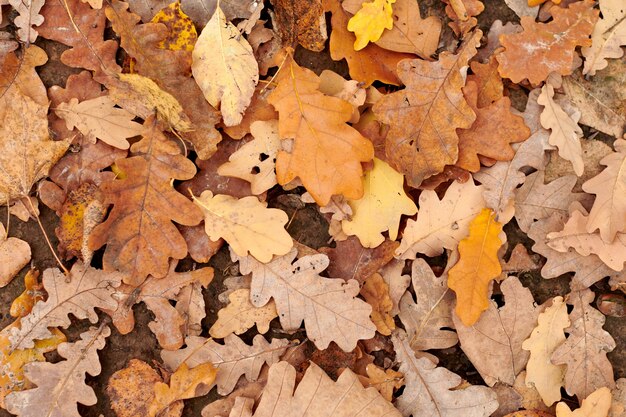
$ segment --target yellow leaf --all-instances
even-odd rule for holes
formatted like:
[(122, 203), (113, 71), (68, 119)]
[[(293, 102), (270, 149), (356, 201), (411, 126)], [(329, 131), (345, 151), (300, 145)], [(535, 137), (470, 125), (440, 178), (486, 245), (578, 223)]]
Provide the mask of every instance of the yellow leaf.
[(375, 387), (387, 401), (391, 402), (393, 398), (393, 390), (401, 388), (404, 384), (404, 374), (390, 369), (385, 370), (372, 363), (367, 365), (366, 372), (370, 380), (368, 385)]
[(227, 21), (222, 9), (218, 6), (215, 12), (201, 33), (193, 51), (192, 73), (206, 100), (216, 109), (219, 105), (225, 126), (234, 126), (241, 123), (244, 111), (249, 105), (259, 78), (259, 69), (251, 46), (234, 25)]
[(348, 30), (355, 33), (356, 39), (354, 45), (354, 49), (358, 51), (364, 48), (368, 43), (377, 41), (381, 36), (385, 29), (392, 29), (393, 25), (393, 20), (392, 15), (393, 11), (391, 5), (397, 0), (374, 0), (368, 3), (363, 3), (361, 9), (348, 21)]
[(469, 236), (461, 241), (458, 246), (460, 257), (459, 262), (449, 271), (448, 282), (449, 288), (455, 291), (457, 299), (456, 313), (466, 326), (471, 326), (478, 320), (482, 312), (486, 310), (489, 305), (488, 290), (490, 281), (500, 275), (501, 269), (497, 253), (502, 243), (498, 236), (502, 229), (502, 225), (495, 220), (495, 213), (488, 209), (484, 209), (474, 218), (469, 227)]
[(192, 398), (206, 394), (215, 381), (217, 371), (211, 363), (207, 362), (195, 367), (191, 371), (184, 362), (171, 377), (169, 386), (161, 382), (157, 382), (154, 386), (155, 397), (149, 407), (148, 416), (153, 417), (157, 416), (171, 404), (177, 401)]
[(214, 325), (208, 330), (212, 338), (223, 338), (233, 333), (238, 335), (244, 333), (256, 324), (258, 332), (262, 334), (266, 333), (269, 329), (269, 325), (272, 320), (278, 316), (275, 302), (272, 300), (263, 306), (257, 308), (250, 300), (250, 289), (244, 288), (232, 292), (229, 296), (229, 303), (227, 307), (221, 309), (218, 313), (218, 318)]
[(364, 196), (358, 200), (350, 200), (349, 204), (353, 212), (351, 220), (342, 220), (342, 229), (348, 235), (356, 235), (364, 247), (371, 248), (376, 247), (384, 241), (384, 237), (381, 233), (389, 229), (389, 238), (394, 241), (397, 237), (401, 214), (412, 215), (418, 211), (415, 204), (405, 193), (403, 188), (404, 180), (403, 175), (397, 172), (384, 161), (374, 158), (374, 168), (366, 174), (364, 181)]
[(608, 387), (603, 387), (596, 390), (583, 400), (580, 408), (575, 410), (572, 412), (566, 403), (562, 402), (559, 402), (556, 407), (556, 417), (606, 417), (611, 406), (612, 398), (611, 392)]
[(380, 274), (376, 273), (367, 278), (359, 293), (365, 298), (366, 302), (372, 306), (372, 312), (370, 315), (371, 320), (376, 326), (378, 332), (388, 337), (395, 328), (395, 323), (393, 318), (390, 313), (393, 308), (393, 303), (389, 294), (389, 287)]
[(179, 1), (175, 1), (162, 9), (152, 18), (151, 23), (161, 23), (168, 27), (168, 36), (159, 43), (158, 47), (162, 49), (175, 50), (182, 50), (192, 52), (198, 37), (196, 29), (191, 18), (184, 13), (181, 9)]
[(205, 230), (211, 240), (216, 241), (221, 237), (226, 240), (237, 255), (244, 257), (249, 253), (261, 262), (265, 263), (271, 261), (273, 255), (283, 255), (289, 252), (293, 245), (293, 241), (283, 226), (288, 222), (288, 215), (279, 209), (267, 208), (265, 203), (260, 202), (257, 197), (251, 196), (238, 199), (228, 195), (215, 195), (207, 189), (198, 197), (194, 197), (194, 201), (201, 209), (205, 217)]

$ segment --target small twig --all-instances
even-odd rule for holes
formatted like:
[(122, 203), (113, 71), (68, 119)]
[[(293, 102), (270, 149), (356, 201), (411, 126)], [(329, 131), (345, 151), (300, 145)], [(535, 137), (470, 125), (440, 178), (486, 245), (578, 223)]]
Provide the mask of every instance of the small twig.
[(63, 264), (53, 248), (53, 247), (46, 232), (33, 204), (31, 200), (27, 197), (30, 206), (33, 214), (41, 230), (46, 242), (54, 257), (60, 267), (63, 271), (66, 276), (69, 276), (70, 272)]

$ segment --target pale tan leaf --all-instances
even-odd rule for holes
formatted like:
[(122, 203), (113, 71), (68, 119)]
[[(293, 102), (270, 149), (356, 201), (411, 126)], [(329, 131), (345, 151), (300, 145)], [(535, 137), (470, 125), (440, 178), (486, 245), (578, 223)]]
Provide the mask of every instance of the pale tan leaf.
[(14, 24), (18, 27), (17, 34), (20, 40), (28, 45), (32, 44), (37, 39), (38, 33), (32, 26), (40, 26), (44, 21), (44, 16), (38, 13), (45, 4), (45, 0), (8, 0), (8, 3), (20, 14), (14, 20)]
[(392, 259), (389, 263), (382, 268), (380, 272), (385, 282), (389, 287), (389, 294), (393, 304), (391, 314), (395, 317), (400, 312), (399, 305), (401, 298), (408, 288), (411, 282), (411, 276), (402, 274), (404, 268), (405, 262), (404, 260)]
[(367, 365), (366, 372), (369, 378), (369, 386), (375, 387), (387, 401), (392, 402), (394, 389), (400, 389), (404, 384), (404, 379), (402, 373), (389, 369), (385, 370), (372, 363)]
[(126, 110), (114, 107), (115, 103), (106, 95), (80, 102), (74, 97), (67, 103), (60, 103), (54, 111), (61, 118), (65, 120), (68, 131), (76, 128), (84, 135), (92, 140), (99, 139), (110, 145), (120, 149), (129, 149), (127, 138), (139, 135), (144, 131), (142, 125), (131, 120), (136, 116)]
[(218, 6), (213, 15), (200, 34), (193, 50), (193, 57), (192, 72), (207, 101), (215, 108), (219, 106), (226, 126), (235, 126), (241, 122), (245, 110), (249, 105), (259, 78), (259, 69), (251, 47), (247, 41), (233, 24), (227, 21), (222, 9)]
[(240, 377), (244, 374), (248, 381), (253, 382), (258, 378), (263, 364), (271, 365), (277, 362), (285, 351), (289, 343), (286, 339), (273, 339), (270, 344), (260, 335), (255, 336), (251, 346), (243, 342), (240, 338), (232, 334), (225, 337), (223, 346), (212, 339), (207, 339), (202, 337), (190, 336), (185, 340), (186, 348), (175, 351), (162, 350), (161, 355), (165, 364), (169, 369), (174, 370), (184, 363), (191, 369), (208, 361), (219, 370), (215, 381), (220, 395), (227, 395), (233, 390)]
[(608, 415), (610, 417), (622, 417), (626, 416), (626, 378), (621, 378), (616, 381), (616, 385), (612, 392), (612, 403)]
[(20, 328), (11, 328), (9, 338), (12, 349), (21, 349), (33, 347), (34, 341), (51, 337), (52, 333), (47, 328), (52, 327), (58, 327), (67, 328), (71, 323), (70, 314), (79, 319), (89, 319), (90, 323), (95, 323), (99, 320), (94, 308), (113, 310), (117, 307), (117, 302), (113, 297), (116, 288), (121, 282), (122, 274), (117, 272), (105, 272), (76, 262), (72, 268), (69, 276), (65, 276), (59, 269), (53, 268), (46, 269), (43, 273), (42, 281), (45, 289), (49, 295), (47, 301), (37, 301), (30, 314), (22, 318)]
[(269, 325), (272, 320), (278, 316), (275, 303), (272, 301), (261, 307), (257, 307), (252, 304), (250, 300), (250, 290), (245, 288), (236, 290), (229, 295), (229, 303), (227, 307), (221, 309), (218, 313), (218, 319), (209, 330), (209, 334), (214, 338), (223, 338), (233, 333), (240, 335), (256, 325), (259, 333), (264, 334), (269, 330)]
[(596, 194), (596, 199), (589, 215), (586, 230), (591, 233), (600, 228), (600, 235), (605, 242), (612, 242), (619, 232), (626, 233), (626, 140), (619, 139), (614, 142), (615, 152), (602, 159), (600, 163), (607, 167), (598, 175), (583, 184), (583, 190), (588, 193)]
[(624, 53), (621, 47), (626, 44), (626, 9), (622, 0), (603, 0), (599, 1), (602, 18), (597, 22), (591, 35), (592, 45), (583, 47), (581, 51), (585, 59), (583, 70), (583, 74), (595, 75), (597, 71), (605, 68), (608, 64), (607, 59), (612, 58), (614, 59), (622, 57)]
[(328, 267), (329, 258), (324, 254), (304, 256), (295, 262), (296, 250), (292, 249), (287, 255), (276, 258), (265, 265), (250, 257), (240, 258), (240, 271), (244, 274), (252, 273), (251, 294), (252, 303), (256, 306), (262, 306), (268, 303), (271, 297), (275, 301), (282, 328), (287, 331), (299, 329), (303, 319), (308, 338), (320, 349), (326, 349), (332, 340), (345, 351), (352, 351), (356, 346), (357, 341), (374, 337), (375, 327), (369, 318), (372, 309), (368, 304), (356, 297), (359, 292), (359, 285), (357, 281), (321, 277), (319, 274)]
[(110, 330), (106, 325), (99, 328), (92, 327), (87, 331), (81, 334), (81, 340), (74, 343), (62, 343), (58, 348), (59, 355), (67, 360), (55, 363), (43, 362), (35, 362), (25, 365), (25, 376), (38, 387), (32, 389), (10, 393), (6, 398), (6, 407), (9, 412), (24, 417), (59, 416), (66, 417), (80, 417), (76, 404), (93, 405), (97, 402), (95, 391), (84, 381), (86, 374), (96, 376), (100, 374), (101, 367), (97, 351), (103, 349), (105, 345), (105, 340), (110, 334)]
[(251, 183), (251, 189), (253, 194), (257, 195), (261, 194), (277, 184), (275, 169), (276, 163), (276, 156), (281, 147), (281, 142), (278, 133), (278, 123), (275, 119), (268, 121), (255, 121), (250, 126), (251, 132), (255, 139), (245, 144), (229, 156), (229, 160), (218, 168), (217, 172), (219, 175), (240, 178)]
[(453, 316), (456, 329), (463, 350), (489, 386), (493, 386), (498, 381), (512, 386), (516, 377), (525, 367), (529, 357), (529, 352), (522, 349), (522, 343), (529, 336), (536, 325), (539, 312), (530, 291), (521, 284), (517, 277), (508, 277), (501, 284), (501, 290), (505, 299), (505, 305), (499, 309), (495, 301), (490, 301), (489, 307), (473, 326), (465, 326), (457, 316)]
[(444, 249), (455, 249), (461, 239), (465, 238), (469, 232), (469, 224), (476, 215), (480, 213), (484, 206), (483, 193), (483, 186), (476, 186), (471, 179), (465, 183), (453, 182), (446, 192), (445, 196), (440, 200), (434, 190), (423, 190), (419, 198), (419, 209), (417, 220), (408, 220), (400, 245), (395, 254), (403, 259), (413, 259), (417, 253), (422, 253), (428, 256), (436, 256), (442, 253)]
[(574, 306), (569, 316), (571, 324), (565, 331), (569, 334), (567, 340), (555, 350), (551, 358), (553, 364), (559, 365), (563, 364), (567, 365), (565, 377), (565, 387), (568, 394), (577, 396), (580, 401), (599, 388), (604, 387), (613, 388), (615, 385), (612, 366), (606, 356), (608, 352), (612, 351), (616, 346), (615, 342), (611, 335), (602, 328), (605, 322), (605, 316), (590, 305), (596, 295), (590, 290), (586, 289), (581, 291), (573, 291), (566, 298), (567, 303)]
[(194, 202), (202, 211), (205, 217), (205, 229), (208, 236), (213, 242), (222, 237), (239, 256), (245, 256), (249, 253), (262, 262), (270, 262), (273, 255), (283, 255), (289, 252), (293, 245), (292, 239), (283, 226), (288, 222), (288, 215), (279, 209), (267, 208), (265, 203), (260, 202), (257, 197), (251, 196), (238, 199), (229, 195), (219, 194), (214, 196), (211, 191), (206, 190), (198, 197), (194, 197)]
[(388, 337), (395, 328), (395, 323), (390, 313), (393, 307), (393, 303), (389, 295), (389, 288), (379, 273), (375, 273), (366, 279), (361, 289), (360, 293), (364, 298), (366, 302), (372, 306), (372, 311), (370, 318), (375, 325), (378, 332)]
[(566, 306), (561, 296), (553, 297), (552, 304), (541, 313), (538, 318), (538, 323), (531, 335), (522, 345), (522, 349), (530, 351), (530, 356), (526, 369), (526, 383), (531, 384), (536, 388), (546, 405), (550, 406), (561, 399), (561, 394), (560, 390), (564, 383), (565, 366), (551, 364), (550, 359), (553, 353), (566, 339), (563, 329), (570, 325)]
[(426, 357), (417, 358), (409, 345), (407, 335), (401, 330), (396, 330), (392, 335), (392, 340), (396, 353), (396, 357), (400, 364), (399, 372), (404, 374), (406, 385), (404, 391), (397, 400), (396, 405), (403, 416), (424, 417), (487, 417), (498, 408), (496, 393), (487, 387), (479, 386), (471, 386), (460, 389), (455, 389), (462, 381), (461, 377), (442, 367), (438, 367)]
[(26, 266), (31, 259), (31, 250), (28, 243), (20, 239), (13, 237), (8, 237), (4, 225), (0, 223), (0, 287), (6, 286), (24, 266)]
[(611, 404), (612, 398), (611, 391), (606, 387), (602, 387), (590, 394), (587, 398), (583, 399), (581, 407), (572, 412), (568, 405), (564, 402), (558, 403), (556, 407), (556, 417), (607, 417)]

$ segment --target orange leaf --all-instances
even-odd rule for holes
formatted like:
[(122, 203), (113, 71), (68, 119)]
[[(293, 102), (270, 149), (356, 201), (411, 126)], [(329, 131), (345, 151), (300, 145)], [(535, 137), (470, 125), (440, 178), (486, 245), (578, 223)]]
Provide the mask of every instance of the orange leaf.
[(502, 225), (495, 220), (495, 213), (488, 209), (483, 209), (479, 215), (475, 217), (470, 226), (469, 236), (461, 241), (458, 248), (460, 255), (459, 262), (449, 271), (448, 280), (448, 287), (455, 291), (457, 298), (456, 313), (466, 326), (471, 326), (478, 320), (482, 312), (488, 308), (488, 294), (489, 282), (500, 275), (501, 269), (497, 253), (502, 244), (498, 236), (502, 229)]
[(562, 75), (568, 75), (572, 73), (574, 55), (576, 46), (591, 46), (590, 36), (597, 20), (599, 12), (593, 8), (596, 2), (589, 0), (572, 3), (567, 9), (556, 7), (551, 9), (554, 19), (548, 23), (537, 23), (531, 16), (523, 16), (521, 22), (524, 32), (512, 34), (505, 34), (500, 37), (501, 43), (505, 50), (497, 56), (500, 74), (510, 79), (517, 84), (526, 78), (533, 84), (538, 84), (547, 79), (550, 72), (556, 72)]
[(481, 63), (477, 61), (472, 61), (470, 64), (471, 69), (474, 74), (468, 76), (468, 81), (475, 81), (478, 86), (478, 96), (477, 103), (479, 108), (487, 106), (503, 97), (503, 82), (501, 77), (498, 72), (498, 63), (494, 55), (491, 55), (487, 63)]
[(354, 106), (343, 100), (322, 94), (318, 89), (321, 80), (311, 71), (298, 66), (293, 59), (289, 56), (276, 79), (278, 86), (267, 99), (279, 112), (279, 134), (282, 139), (293, 138), (292, 148), (289, 152), (281, 151), (277, 154), (276, 171), (278, 183), (283, 185), (298, 177), (309, 192), (320, 206), (327, 205), (332, 195), (341, 194), (350, 199), (358, 199), (362, 197), (363, 191), (361, 162), (367, 162), (373, 158), (374, 152), (372, 143), (346, 123), (352, 116)]

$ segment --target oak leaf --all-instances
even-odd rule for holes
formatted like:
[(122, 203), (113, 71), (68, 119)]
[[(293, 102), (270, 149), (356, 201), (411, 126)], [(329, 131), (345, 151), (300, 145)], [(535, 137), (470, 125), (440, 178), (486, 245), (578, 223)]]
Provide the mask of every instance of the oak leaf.
[(8, 334), (12, 350), (32, 348), (35, 340), (47, 339), (53, 335), (48, 328), (55, 327), (68, 328), (71, 323), (70, 314), (79, 319), (89, 319), (90, 323), (95, 323), (99, 320), (94, 308), (114, 310), (118, 304), (113, 295), (122, 278), (122, 274), (115, 272), (107, 273), (88, 266), (87, 267), (76, 261), (67, 278), (59, 269), (46, 269), (43, 273), (42, 283), (48, 294), (47, 300), (37, 302), (30, 313), (21, 319), (20, 328), (11, 328), (1, 333)]
[(44, 21), (44, 16), (40, 12), (45, 3), (45, 0), (8, 0), (8, 3), (20, 14), (12, 20), (17, 27), (18, 27), (17, 34), (20, 40), (29, 46), (37, 39), (38, 33), (32, 26), (40, 26)]
[(534, 17), (524, 16), (520, 20), (524, 31), (520, 33), (502, 35), (500, 41), (505, 50), (497, 55), (500, 74), (516, 83), (528, 78), (531, 83), (536, 85), (547, 79), (548, 75), (553, 72), (563, 75), (571, 75), (576, 46), (590, 46), (591, 42), (589, 38), (597, 21), (599, 12), (593, 9), (595, 3), (590, 0), (585, 0), (570, 4), (568, 8), (552, 8), (553, 20), (547, 23), (536, 23)]
[(354, 45), (356, 51), (363, 49), (370, 42), (374, 42), (378, 40), (386, 29), (392, 29), (393, 25), (392, 9), (392, 5), (397, 0), (373, 0), (370, 2), (363, 2), (360, 8), (348, 22), (347, 29), (355, 33), (356, 39)]
[(115, 108), (112, 100), (107, 96), (100, 97), (83, 101), (79, 103), (77, 98), (72, 99), (67, 103), (61, 103), (55, 109), (56, 114), (66, 121), (68, 131), (76, 128), (89, 139), (94, 140), (97, 138), (112, 146), (122, 149), (129, 149), (129, 145), (127, 138), (140, 135), (142, 131), (141, 125), (131, 120), (136, 116), (123, 109)]
[(531, 384), (536, 388), (545, 404), (549, 406), (562, 398), (560, 390), (564, 383), (565, 365), (553, 365), (550, 360), (553, 353), (566, 339), (563, 329), (569, 327), (570, 323), (567, 312), (567, 308), (561, 296), (552, 298), (552, 304), (545, 309), (538, 317), (538, 323), (529, 338), (524, 341), (521, 347), (531, 353), (526, 368), (526, 383)]
[(572, 412), (568, 405), (564, 402), (559, 402), (556, 407), (556, 417), (606, 417), (608, 414), (611, 407), (612, 394), (608, 387), (601, 387), (582, 400), (581, 407)]
[(298, 329), (303, 320), (308, 338), (320, 349), (324, 349), (333, 341), (346, 352), (354, 349), (358, 340), (374, 337), (375, 327), (369, 318), (372, 309), (368, 304), (356, 297), (359, 292), (359, 283), (355, 280), (345, 281), (341, 279), (323, 278), (319, 274), (328, 267), (329, 260), (326, 255), (309, 255), (301, 258), (293, 263), (297, 251), (293, 248), (287, 255), (276, 258), (271, 263), (263, 264), (251, 257), (239, 258), (241, 274), (252, 273), (251, 294), (252, 303), (256, 306), (262, 306), (268, 303), (270, 298), (274, 298), (282, 327), (286, 331)]
[(202, 214), (194, 204), (172, 187), (172, 179), (188, 179), (194, 176), (196, 170), (193, 163), (180, 154), (180, 149), (176, 143), (166, 137), (154, 119), (151, 117), (144, 122), (143, 138), (131, 146), (131, 157), (117, 161), (116, 165), (126, 174), (126, 178), (108, 181), (101, 185), (101, 189), (105, 196), (105, 204), (114, 204), (106, 221), (95, 228), (90, 236), (89, 247), (95, 250), (107, 244), (103, 259), (104, 270), (118, 270), (125, 273), (124, 282), (136, 286), (142, 283), (149, 274), (161, 279), (168, 273), (169, 258), (182, 259), (187, 255), (187, 245), (172, 221), (185, 225), (194, 225), (200, 222)]
[(389, 288), (389, 295), (393, 304), (390, 314), (394, 317), (400, 313), (400, 302), (402, 297), (405, 293), (411, 283), (411, 277), (403, 273), (405, 262), (404, 260), (394, 259), (393, 260), (380, 269), (380, 273)]
[(478, 23), (476, 16), (480, 14), (486, 8), (480, 0), (442, 0), (447, 4), (445, 9), (446, 15), (453, 21), (449, 23), (449, 25), (457, 35), (464, 36)]
[(493, 299), (489, 301), (489, 306), (477, 322), (472, 325), (465, 325), (455, 316), (454, 321), (462, 349), (487, 383), (490, 387), (499, 382), (512, 386), (517, 376), (525, 367), (529, 357), (529, 352), (522, 349), (522, 344), (531, 334), (536, 325), (539, 309), (535, 304), (531, 292), (521, 284), (517, 277), (508, 277), (502, 282), (500, 287), (504, 296), (505, 305), (499, 308)]
[(219, 310), (217, 320), (209, 330), (209, 334), (214, 338), (223, 338), (233, 333), (239, 335), (245, 332), (256, 325), (257, 329), (260, 334), (265, 334), (269, 329), (270, 322), (278, 316), (275, 303), (272, 301), (261, 307), (257, 307), (252, 304), (250, 300), (250, 292), (249, 288), (242, 288), (234, 291), (228, 295), (230, 303), (226, 307)]
[(448, 273), (448, 285), (456, 294), (457, 305), (456, 310), (457, 315), (466, 326), (470, 326), (478, 320), (482, 312), (488, 308), (488, 290), (490, 281), (499, 276), (501, 272), (501, 268), (497, 254), (502, 242), (499, 238), (503, 225), (496, 221), (494, 213), (489, 209), (483, 209), (472, 221), (469, 226), (469, 233), (468, 237), (460, 241), (458, 246), (460, 258), (458, 263)]
[(202, 31), (193, 50), (193, 57), (192, 72), (206, 99), (216, 109), (219, 105), (225, 126), (235, 126), (241, 122), (245, 110), (249, 105), (259, 77), (258, 66), (251, 47), (235, 26), (227, 20), (219, 5), (214, 14)]
[(0, 287), (3, 287), (10, 283), (15, 276), (22, 268), (28, 264), (31, 259), (31, 248), (27, 242), (18, 238), (8, 236), (4, 225), (0, 223)]
[(414, 215), (417, 211), (416, 204), (404, 193), (404, 177), (385, 162), (375, 157), (373, 170), (367, 172), (363, 181), (364, 196), (359, 200), (347, 200), (353, 213), (350, 219), (342, 221), (342, 229), (348, 235), (356, 235), (365, 248), (378, 247), (385, 239), (381, 232), (389, 230), (389, 238), (394, 241), (397, 237), (400, 220), (402, 215)]
[(271, 0), (271, 4), (274, 6), (275, 16), (274, 23), (275, 29), (278, 33), (283, 45), (294, 48), (299, 44), (309, 50), (318, 52), (324, 49), (327, 37), (326, 22), (321, 0), (313, 0), (302, 2), (294, 2), (290, 0)]
[[(421, 351), (432, 349), (446, 349), (457, 344), (458, 338), (455, 332), (447, 329), (454, 328), (452, 317), (452, 309), (453, 297), (447, 286), (447, 270), (440, 277), (436, 277), (432, 270), (425, 260), (418, 258), (413, 261), (411, 278), (413, 288), (415, 292), (415, 300), (409, 291), (403, 295), (399, 303), (399, 316), (407, 332), (409, 344), (413, 349)], [(455, 262), (449, 262), (449, 266)]]
[(491, 55), (487, 63), (481, 63), (477, 61), (473, 61), (469, 64), (473, 74), (468, 75), (467, 80), (475, 82), (477, 86), (477, 107), (482, 108), (497, 101), (503, 97), (503, 89), (504, 91), (503, 81), (498, 72), (498, 63), (494, 55)]
[(223, 346), (212, 339), (206, 339), (202, 337), (191, 336), (186, 339), (186, 348), (175, 351), (162, 350), (161, 355), (166, 366), (172, 370), (178, 369), (183, 363), (191, 369), (209, 361), (218, 371), (215, 382), (219, 395), (227, 395), (234, 389), (240, 377), (244, 374), (248, 381), (253, 382), (257, 380), (264, 364), (271, 365), (279, 361), (280, 357), (285, 351), (289, 342), (285, 339), (273, 339), (271, 343), (267, 342), (261, 335), (256, 335), (252, 341), (252, 345), (248, 345), (236, 336), (231, 334), (225, 337)]
[(409, 344), (407, 335), (401, 330), (397, 330), (391, 335), (397, 359), (400, 363), (399, 372), (404, 374), (406, 388), (398, 398), (396, 405), (403, 416), (424, 417), (487, 417), (498, 408), (498, 403), (496, 393), (487, 387), (477, 386), (470, 386), (466, 388), (456, 389), (462, 382), (461, 377), (442, 367), (438, 367), (426, 357), (417, 357)]
[(473, 218), (480, 213), (484, 206), (483, 193), (484, 187), (478, 186), (471, 179), (464, 184), (456, 181), (451, 184), (441, 201), (434, 190), (423, 190), (419, 198), (419, 211), (416, 220), (408, 220), (400, 246), (395, 254), (403, 259), (413, 259), (417, 253), (422, 253), (428, 256), (436, 256), (442, 253), (444, 249), (455, 250), (460, 240), (466, 237), (469, 231), (469, 225)]
[(255, 139), (246, 143), (230, 155), (227, 162), (219, 166), (217, 170), (218, 175), (235, 177), (250, 182), (252, 193), (256, 195), (261, 194), (277, 184), (275, 169), (277, 152), (281, 149), (280, 139), (278, 133), (278, 122), (275, 120), (267, 121), (255, 121), (250, 126), (250, 130)]
[(266, 203), (261, 203), (257, 197), (252, 196), (239, 199), (223, 194), (214, 195), (210, 190), (206, 190), (198, 197), (194, 197), (194, 202), (202, 211), (205, 217), (205, 230), (212, 242), (222, 238), (227, 241), (234, 252), (243, 257), (249, 253), (262, 262), (270, 262), (273, 255), (284, 255), (292, 248), (293, 242), (291, 237), (284, 228), (288, 220), (287, 214), (281, 210), (266, 207)]
[[(253, 400), (239, 397), (229, 416), (254, 417), (276, 417), (280, 416), (301, 417), (307, 416), (314, 417), (400, 417), (401, 415), (389, 402), (385, 400), (375, 388), (363, 388), (356, 374), (348, 369), (344, 370), (335, 382), (327, 376), (321, 368), (311, 362), (298, 386), (294, 391), (296, 376), (296, 369), (288, 363), (283, 361), (273, 365), (270, 369), (267, 383), (260, 401), (253, 415), (252, 410)], [(319, 404), (312, 408), (311, 404)]]
[(393, 307), (393, 303), (389, 295), (389, 287), (385, 282), (380, 274), (376, 273), (365, 280), (360, 292), (368, 304), (372, 305), (372, 312), (370, 316), (371, 320), (375, 324), (377, 331), (383, 335), (389, 336), (396, 327), (393, 318), (390, 313)]
[(312, 71), (298, 66), (292, 58), (288, 58), (275, 80), (278, 86), (267, 99), (279, 112), (279, 134), (282, 140), (293, 139), (293, 146), (289, 152), (279, 151), (276, 163), (276, 173), (279, 184), (283, 185), (299, 177), (305, 187), (320, 206), (326, 205), (333, 194), (342, 194), (351, 199), (359, 199), (363, 193), (361, 162), (367, 162), (373, 158), (373, 148), (372, 143), (344, 122), (349, 120), (353, 112), (352, 105), (343, 100), (325, 95), (318, 91), (320, 80)]
[(374, 112), (379, 120), (391, 126), (384, 143), (387, 160), (390, 165), (406, 176), (409, 186), (417, 188), (424, 179), (442, 172), (445, 165), (453, 165), (458, 159), (458, 136), (455, 129), (462, 128), (470, 128), (476, 117), (475, 113), (465, 100), (461, 90), (465, 83), (461, 68), (467, 65), (470, 58), (476, 54), (482, 32), (478, 31), (465, 41), (455, 55), (445, 52), (439, 55), (439, 61), (431, 62), (420, 60), (403, 60), (398, 65), (398, 76), (407, 87), (403, 90), (384, 96), (373, 107)]
[(604, 387), (613, 388), (615, 384), (613, 376), (613, 368), (605, 355), (616, 347), (615, 342), (611, 335), (602, 328), (605, 322), (605, 316), (589, 304), (595, 299), (594, 293), (588, 289), (571, 292), (566, 299), (567, 303), (573, 306), (573, 311), (569, 315), (571, 325), (564, 331), (569, 334), (567, 340), (556, 349), (551, 357), (552, 363), (556, 365), (566, 364), (567, 368), (565, 375), (565, 387), (568, 394), (577, 396), (580, 401), (599, 388)]
[(392, 369), (385, 370), (372, 363), (367, 365), (366, 372), (369, 378), (369, 382), (368, 385), (376, 388), (387, 401), (391, 402), (393, 398), (394, 389), (400, 389), (404, 384), (403, 374)]
[(607, 59), (613, 58), (614, 59), (621, 58), (624, 53), (621, 47), (626, 45), (626, 10), (623, 5), (619, 0), (601, 0), (599, 3), (602, 17), (596, 24), (591, 35), (591, 46), (586, 46), (581, 49), (582, 54), (585, 58), (583, 70), (583, 74), (595, 75), (596, 71), (604, 69), (608, 64)]
[(110, 334), (110, 330), (106, 325), (99, 328), (91, 327), (88, 331), (81, 333), (81, 340), (74, 343), (63, 343), (59, 345), (58, 350), (59, 355), (66, 360), (57, 363), (41, 362), (35, 362), (25, 365), (24, 371), (26, 378), (38, 387), (27, 390), (11, 393), (6, 398), (6, 407), (9, 412), (18, 416), (31, 417), (38, 417), (42, 415), (55, 416), (80, 417), (77, 404), (92, 405), (96, 404), (97, 400), (94, 390), (86, 384), (84, 379), (86, 375), (96, 376), (100, 374), (101, 367), (97, 351), (103, 349), (105, 345), (105, 340)]
[(614, 142), (615, 152), (602, 159), (600, 163), (606, 167), (600, 174), (587, 181), (583, 185), (583, 191), (597, 195), (589, 215), (586, 230), (593, 233), (598, 228), (603, 241), (610, 242), (615, 239), (618, 233), (626, 233), (626, 192), (626, 140), (620, 138)]

